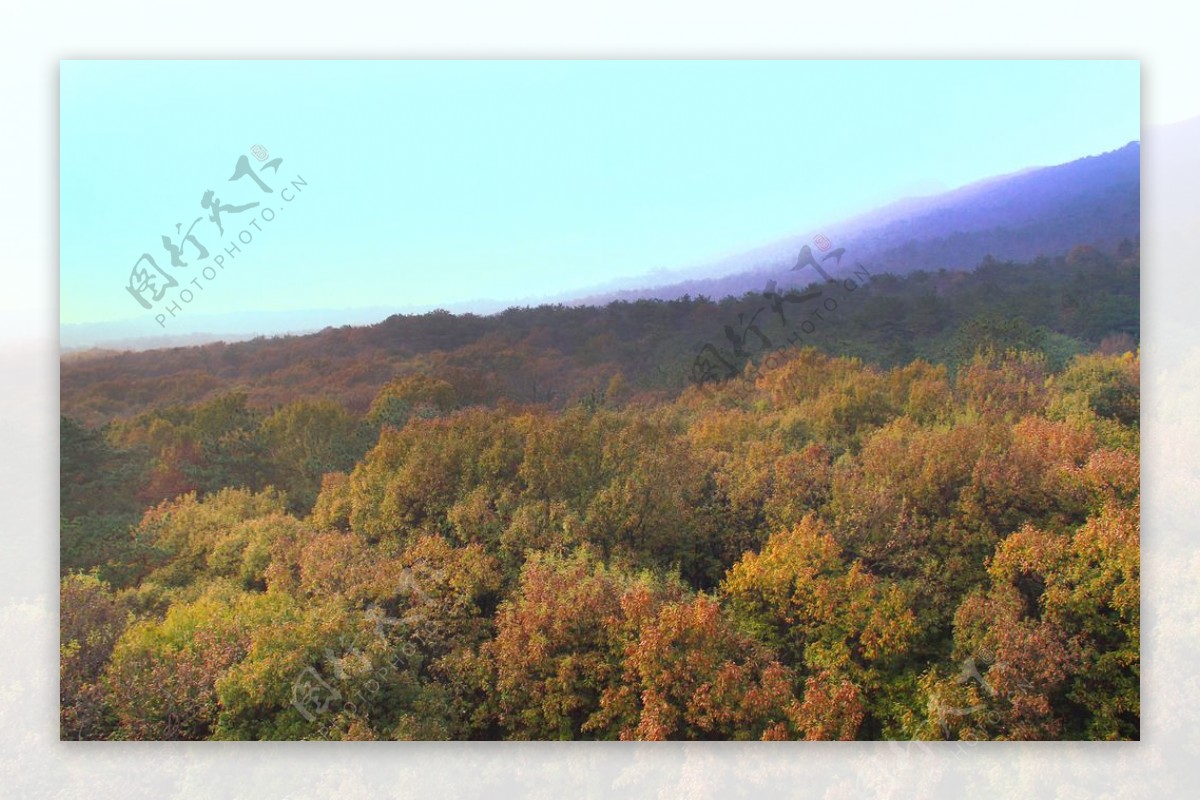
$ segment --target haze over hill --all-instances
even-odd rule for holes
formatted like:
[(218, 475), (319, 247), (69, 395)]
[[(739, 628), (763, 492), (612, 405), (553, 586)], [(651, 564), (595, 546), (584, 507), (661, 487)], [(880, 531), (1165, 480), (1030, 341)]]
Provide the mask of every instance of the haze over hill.
[[(512, 306), (558, 303), (569, 305), (603, 305), (613, 300), (668, 299), (702, 295), (715, 299), (761, 289), (769, 279), (783, 286), (802, 286), (817, 278), (811, 270), (790, 271), (798, 250), (817, 233), (823, 233), (848, 252), (844, 263), (826, 262), (824, 268), (832, 274), (849, 274), (854, 260), (869, 264), (873, 272), (907, 273), (915, 269), (972, 269), (988, 254), (1000, 260), (1030, 260), (1040, 255), (1055, 256), (1082, 242), (1109, 250), (1125, 239), (1139, 239), (1140, 144), (1133, 141), (1121, 149), (1051, 167), (1034, 168), (986, 180), (940, 194), (905, 199), (847, 220), (816, 228), (739, 255), (681, 270), (660, 270), (617, 288), (610, 286), (556, 296), (503, 301), (487, 299), (444, 305), (447, 310), (458, 313), (490, 314)], [(62, 325), (60, 347), (65, 353), (91, 348), (137, 350), (249, 339), (255, 336), (312, 332), (331, 326), (372, 324), (394, 313), (422, 313), (429, 307), (321, 309), (185, 315), (174, 321), (172, 333), (153, 337), (141, 336), (144, 320)]]
[[(1087, 243), (1105, 250), (1139, 237), (1140, 143), (1132, 142), (1121, 149), (1056, 166), (1031, 169), (983, 181), (938, 195), (905, 199), (844, 222), (826, 226), (820, 231), (848, 250), (844, 263), (826, 262), (825, 269), (832, 274), (849, 274), (852, 259), (868, 263), (873, 271), (904, 274), (916, 269), (972, 269), (987, 255), (1002, 261), (1061, 255), (1078, 243)], [(811, 270), (790, 272), (798, 251), (810, 238), (812, 233), (791, 237), (720, 263), (704, 272), (712, 276), (580, 298), (578, 302), (593, 303), (644, 298), (672, 299), (689, 294), (719, 298), (761, 289), (766, 280), (774, 279), (782, 285), (806, 284), (815, 278)]]

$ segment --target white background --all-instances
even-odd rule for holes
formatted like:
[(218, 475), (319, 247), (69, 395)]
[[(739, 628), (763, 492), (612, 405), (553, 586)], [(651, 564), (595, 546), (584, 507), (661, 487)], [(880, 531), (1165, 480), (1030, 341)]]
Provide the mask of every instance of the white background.
[(427, 57), (951, 58), (1134, 58), (1142, 61), (1143, 121), (1149, 126), (1200, 116), (1199, 61), (1195, 3), (909, 2), (606, 2), (586, 5), (566, 2), (306, 3), (301, 0), (52, 3), (0, 1), (0, 257), (5, 282), (0, 297), (0, 641), (0, 795), (87, 797), (386, 797), (390, 796), (899, 797), (1196, 797), (1200, 792), (1198, 709), (1200, 702), (1200, 552), (1194, 499), (1199, 498), (1200, 349), (1195, 344), (1195, 271), (1200, 265), (1200, 159), (1167, 159), (1154, 149), (1154, 128), (1143, 130), (1143, 741), (1138, 743), (471, 744), (277, 744), (59, 743), (57, 681), (57, 466), (58, 415), (57, 312), (58, 60), (64, 58), (384, 58)]

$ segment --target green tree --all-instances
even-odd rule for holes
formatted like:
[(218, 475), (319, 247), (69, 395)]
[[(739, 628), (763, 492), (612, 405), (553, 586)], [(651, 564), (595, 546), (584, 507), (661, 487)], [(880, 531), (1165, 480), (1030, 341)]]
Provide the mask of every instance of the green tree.
[(324, 400), (297, 400), (277, 410), (263, 421), (259, 432), (269, 461), (272, 484), (287, 492), (291, 510), (305, 513), (311, 510), (320, 490), (325, 473), (349, 471), (368, 448), (369, 431), (337, 402)]

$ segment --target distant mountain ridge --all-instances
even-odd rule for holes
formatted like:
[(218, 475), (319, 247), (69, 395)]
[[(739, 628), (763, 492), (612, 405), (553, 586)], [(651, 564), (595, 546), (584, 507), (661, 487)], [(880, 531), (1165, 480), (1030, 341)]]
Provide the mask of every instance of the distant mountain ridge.
[[(848, 251), (842, 263), (824, 262), (824, 269), (833, 274), (851, 274), (855, 260), (867, 264), (873, 273), (974, 269), (987, 255), (1002, 261), (1029, 261), (1040, 255), (1059, 256), (1080, 243), (1110, 251), (1124, 239), (1140, 239), (1140, 144), (1133, 141), (1119, 149), (1054, 166), (1030, 168), (934, 195), (903, 199), (850, 219), (732, 256), (688, 269), (659, 270), (624, 282), (626, 286), (615, 290), (612, 284), (555, 296), (504, 301), (482, 299), (444, 306), (457, 313), (492, 314), (505, 308), (559, 303), (570, 306), (603, 305), (615, 300), (672, 299), (701, 296), (717, 299), (761, 290), (772, 279), (782, 288), (806, 285), (819, 277), (810, 269), (790, 271), (799, 250), (820, 232)], [(425, 308), (376, 307), (353, 309), (320, 309), (199, 315), (178, 321), (173, 335), (145, 336), (144, 320), (62, 325), (60, 351), (67, 352), (98, 348), (139, 350), (311, 332), (332, 326), (373, 324), (395, 313), (424, 313)]]
[[(820, 231), (848, 251), (840, 267), (829, 261), (824, 267), (833, 274), (851, 272), (851, 259), (869, 263), (871, 271), (904, 274), (915, 270), (972, 269), (987, 256), (1003, 261), (1062, 255), (1077, 244), (1087, 243), (1107, 251), (1126, 239), (1137, 241), (1140, 235), (1140, 143), (1132, 142), (1119, 149), (1055, 166), (1029, 169), (988, 179), (938, 195), (901, 200)], [(800, 248), (811, 241), (811, 233), (788, 238), (723, 262), (729, 265), (729, 274), (575, 298), (574, 304), (603, 304), (613, 300), (664, 299), (702, 295), (716, 299), (761, 290), (766, 280), (776, 280), (781, 286), (806, 284), (817, 278), (812, 270), (790, 271)]]

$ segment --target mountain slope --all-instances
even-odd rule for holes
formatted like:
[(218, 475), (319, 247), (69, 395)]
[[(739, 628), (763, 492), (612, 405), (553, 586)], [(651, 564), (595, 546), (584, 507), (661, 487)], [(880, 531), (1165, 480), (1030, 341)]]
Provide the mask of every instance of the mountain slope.
[[(1051, 167), (1035, 168), (986, 180), (936, 196), (905, 199), (847, 221), (826, 227), (822, 232), (847, 249), (847, 257), (868, 264), (873, 271), (903, 274), (916, 269), (972, 269), (989, 254), (1000, 261), (1021, 261), (1063, 254), (1082, 242), (1108, 251), (1125, 239), (1137, 241), (1140, 234), (1140, 144), (1133, 142), (1117, 150)], [(808, 235), (792, 237), (727, 261), (728, 272), (724, 277), (704, 278), (579, 298), (574, 302), (591, 304), (643, 298), (673, 299), (691, 294), (718, 298), (761, 289), (771, 278), (783, 286), (807, 283), (815, 278), (811, 271), (790, 272), (798, 250), (809, 241)], [(850, 273), (850, 262), (843, 262), (839, 272)]]
[[(853, 261), (863, 262), (874, 272), (906, 273), (918, 269), (971, 270), (989, 255), (999, 260), (1028, 261), (1040, 256), (1061, 256), (1077, 244), (1090, 244), (1110, 252), (1124, 239), (1139, 240), (1140, 144), (1133, 142), (1120, 149), (1051, 167), (1032, 168), (935, 195), (904, 199), (843, 222), (823, 227), (820, 231), (848, 250), (840, 269), (827, 261), (826, 271), (850, 275)], [(783, 287), (805, 285), (818, 277), (811, 270), (789, 271), (797, 253), (817, 230), (763, 246), (749, 252), (685, 270), (657, 271), (616, 287), (609, 283), (578, 293), (503, 302), (483, 299), (446, 306), (456, 313), (491, 314), (511, 306), (562, 303), (568, 305), (604, 305), (614, 300), (677, 299), (689, 295), (717, 299), (762, 290), (770, 279)], [(396, 313), (421, 314), (425, 308), (367, 308), (250, 312), (187, 316), (174, 322), (172, 336), (146, 335), (144, 319), (60, 326), (61, 348), (64, 352), (95, 347), (140, 350), (267, 335), (310, 333), (328, 326), (372, 324)]]

